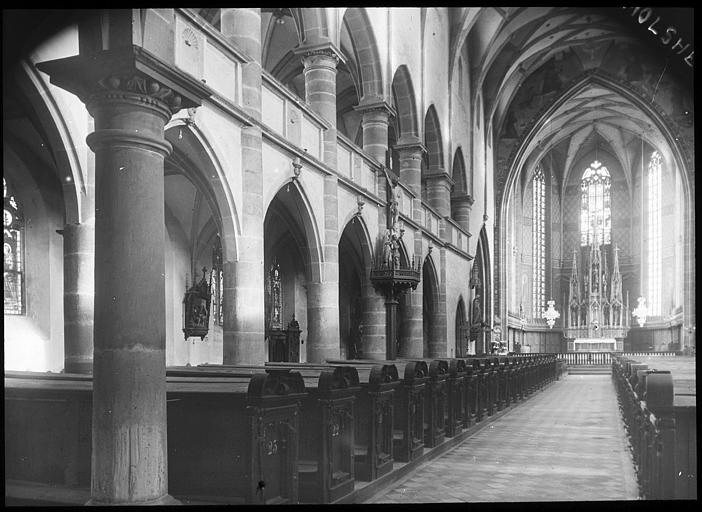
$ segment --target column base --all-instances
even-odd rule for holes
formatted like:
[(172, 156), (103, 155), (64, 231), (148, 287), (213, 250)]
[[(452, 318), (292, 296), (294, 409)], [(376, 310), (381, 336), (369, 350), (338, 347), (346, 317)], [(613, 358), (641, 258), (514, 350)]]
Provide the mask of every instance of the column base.
[(93, 364), (92, 359), (88, 360), (82, 361), (65, 361), (64, 366), (64, 373), (92, 374)]
[(86, 502), (85, 506), (157, 506), (161, 506), (165, 505), (167, 506), (182, 505), (182, 502), (174, 498), (169, 493), (157, 499), (138, 502), (126, 502), (116, 503), (99, 501), (93, 498)]

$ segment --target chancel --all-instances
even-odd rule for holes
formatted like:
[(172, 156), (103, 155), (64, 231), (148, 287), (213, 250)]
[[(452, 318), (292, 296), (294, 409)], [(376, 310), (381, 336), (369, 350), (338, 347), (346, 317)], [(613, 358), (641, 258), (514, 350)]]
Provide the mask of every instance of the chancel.
[[(5, 453), (6, 505), (106, 505), (360, 503), (378, 500), (539, 501), (538, 489), (554, 500), (599, 496), (616, 499), (689, 497), (695, 495), (694, 374), (696, 343), (693, 10), (684, 8), (496, 7), (319, 7), (4, 10), (3, 121)], [(580, 468), (554, 458), (577, 450), (590, 454), (587, 463), (622, 452), (622, 463), (592, 464), (597, 484), (578, 477)], [(587, 429), (591, 419), (607, 416), (612, 435), (603, 440)], [(420, 493), (397, 490), (403, 478), (415, 478), (430, 467)], [(532, 439), (552, 449), (553, 466), (541, 467)], [(636, 455), (629, 461), (623, 420)], [(627, 404), (625, 418), (617, 416), (616, 397)], [(495, 472), (485, 461), (499, 459), (506, 469)], [(451, 474), (438, 468), (451, 456)]]

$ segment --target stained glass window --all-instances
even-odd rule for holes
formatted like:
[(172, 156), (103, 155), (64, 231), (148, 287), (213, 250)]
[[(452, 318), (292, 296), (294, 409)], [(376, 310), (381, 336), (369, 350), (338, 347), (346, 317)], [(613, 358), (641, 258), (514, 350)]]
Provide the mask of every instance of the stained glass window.
[(661, 276), (662, 272), (661, 263), (661, 207), (662, 163), (661, 154), (655, 150), (651, 155), (648, 166), (647, 185), (648, 198), (647, 203), (647, 227), (648, 231), (647, 252), (647, 298), (650, 315), (661, 315)]
[(213, 261), (212, 265), (213, 271), (214, 290), (212, 295), (213, 299), (214, 322), (218, 325), (223, 325), (223, 264), (221, 240), (218, 234), (215, 239), (215, 243), (213, 247)]
[(539, 164), (535, 170), (533, 179), (532, 198), (533, 223), (532, 228), (533, 282), (532, 297), (533, 317), (538, 319), (541, 315), (541, 309), (545, 301), (545, 269), (546, 265), (545, 256), (545, 182), (543, 170)]
[(611, 217), (610, 194), (611, 180), (609, 171), (599, 161), (594, 160), (584, 172), (581, 181), (581, 214), (580, 218), (581, 246), (591, 245), (594, 241), (594, 233), (597, 232), (600, 245), (611, 243)]
[(20, 205), (17, 202), (11, 187), (3, 177), (3, 187), (4, 209), (3, 213), (4, 235), (4, 314), (19, 315), (24, 314), (24, 279), (23, 240), (24, 230), (23, 217)]

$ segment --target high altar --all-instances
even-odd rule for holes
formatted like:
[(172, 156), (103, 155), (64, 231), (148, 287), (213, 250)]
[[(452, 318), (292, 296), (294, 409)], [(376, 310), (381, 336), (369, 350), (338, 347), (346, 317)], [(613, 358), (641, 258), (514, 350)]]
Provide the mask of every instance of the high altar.
[[(574, 248), (572, 275), (570, 279), (568, 307), (566, 313), (564, 333), (567, 343), (567, 352), (602, 352), (623, 351), (623, 340), (626, 336), (630, 327), (628, 297), (625, 305), (622, 295), (622, 280), (619, 268), (618, 247), (614, 246), (614, 259), (613, 268), (610, 275), (607, 264), (606, 253), (601, 248), (598, 237), (594, 236), (593, 242), (590, 246), (588, 260), (584, 275), (580, 277), (577, 266), (577, 254)], [(584, 293), (581, 293), (581, 277), (583, 282)]]

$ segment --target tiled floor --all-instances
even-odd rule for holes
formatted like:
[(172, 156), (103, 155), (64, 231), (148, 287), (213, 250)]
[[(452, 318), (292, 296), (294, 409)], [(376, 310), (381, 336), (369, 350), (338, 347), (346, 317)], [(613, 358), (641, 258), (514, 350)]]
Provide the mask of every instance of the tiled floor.
[(638, 491), (633, 464), (610, 375), (570, 375), (530, 397), (527, 402), (513, 409), (445, 455), (424, 464), (403, 480), (375, 495), (367, 503), (495, 502), (625, 500), (638, 500)]

